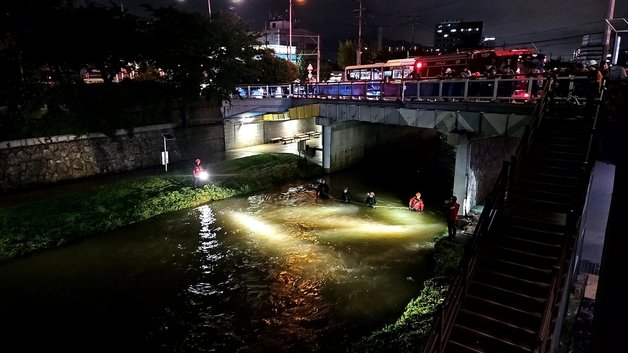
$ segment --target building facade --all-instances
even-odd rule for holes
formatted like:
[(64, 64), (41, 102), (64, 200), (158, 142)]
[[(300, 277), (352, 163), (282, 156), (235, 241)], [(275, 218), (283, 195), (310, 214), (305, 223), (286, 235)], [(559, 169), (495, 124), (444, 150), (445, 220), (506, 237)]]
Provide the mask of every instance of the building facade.
[(434, 36), (434, 50), (438, 52), (452, 52), (477, 49), (481, 48), (483, 28), (483, 22), (479, 21), (473, 22), (465, 22), (461, 20), (444, 20), (435, 25)]

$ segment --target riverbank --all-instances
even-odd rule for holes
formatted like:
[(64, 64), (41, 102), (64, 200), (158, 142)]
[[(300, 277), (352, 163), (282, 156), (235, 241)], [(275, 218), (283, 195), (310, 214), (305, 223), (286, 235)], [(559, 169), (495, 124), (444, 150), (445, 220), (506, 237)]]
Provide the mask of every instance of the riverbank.
[(271, 153), (221, 161), (205, 166), (211, 173), (211, 180), (202, 187), (194, 189), (189, 169), (182, 166), (172, 168), (168, 173), (144, 171), (125, 175), (118, 175), (107, 181), (80, 180), (81, 187), (68, 188), (66, 184), (33, 191), (30, 195), (21, 198), (19, 194), (5, 195), (0, 207), (0, 263), (41, 250), (58, 247), (80, 239), (146, 220), (161, 214), (200, 205), (204, 203), (259, 191), (281, 185), (293, 180), (314, 178), (325, 173), (321, 167), (293, 154), (285, 153)]
[[(217, 162), (206, 166), (212, 176), (211, 182), (203, 188), (193, 189), (189, 166), (171, 166), (168, 173), (145, 171), (138, 172), (128, 177), (117, 175), (101, 181), (81, 180), (78, 188), (60, 184), (55, 190), (34, 190), (27, 198), (11, 195), (0, 200), (0, 221), (2, 262), (41, 250), (57, 247), (87, 237), (146, 220), (160, 214), (192, 207), (212, 201), (252, 193), (282, 185), (296, 179), (311, 180), (322, 174), (320, 166), (312, 164), (293, 154), (275, 154), (271, 153)], [(423, 288), (417, 297), (409, 302), (399, 319), (357, 342), (353, 348), (353, 352), (412, 352), (421, 344), (430, 327), (433, 314), (445, 297), (448, 286), (448, 277), (456, 267), (467, 237), (461, 237), (454, 242), (442, 242), (437, 235), (434, 239), (434, 277), (423, 284)]]

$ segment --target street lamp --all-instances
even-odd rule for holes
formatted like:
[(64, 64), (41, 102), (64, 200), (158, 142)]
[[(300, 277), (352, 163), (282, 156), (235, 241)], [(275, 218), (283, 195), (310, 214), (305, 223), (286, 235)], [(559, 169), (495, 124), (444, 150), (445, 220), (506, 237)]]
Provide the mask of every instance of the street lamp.
[(292, 62), (292, 57), (291, 53), (292, 49), (292, 0), (289, 0), (289, 42), (288, 53), (289, 61)]

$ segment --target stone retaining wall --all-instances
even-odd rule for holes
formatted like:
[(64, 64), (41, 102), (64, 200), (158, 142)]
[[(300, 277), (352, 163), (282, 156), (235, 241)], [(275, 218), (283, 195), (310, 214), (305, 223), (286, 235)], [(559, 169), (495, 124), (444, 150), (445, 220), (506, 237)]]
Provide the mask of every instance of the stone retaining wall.
[(163, 133), (169, 133), (176, 138), (167, 142), (170, 163), (188, 160), (217, 152), (224, 151), (224, 130), (222, 124), (205, 125), (186, 128), (177, 127), (173, 124), (164, 124), (133, 129), (133, 133), (129, 134), (125, 131), (119, 131), (115, 137), (111, 138), (101, 134), (93, 134), (81, 136), (69, 135), (8, 141), (0, 142), (0, 193), (35, 184), (46, 184), (92, 176), (157, 166), (161, 165), (161, 153), (164, 147)]

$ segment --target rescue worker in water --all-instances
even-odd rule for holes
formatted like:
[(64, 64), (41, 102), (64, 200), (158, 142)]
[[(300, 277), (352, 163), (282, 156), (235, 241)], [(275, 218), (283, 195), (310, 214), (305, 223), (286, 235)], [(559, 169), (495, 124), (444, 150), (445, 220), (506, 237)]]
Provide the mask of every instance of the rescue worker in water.
[(365, 201), (365, 205), (369, 206), (367, 207), (375, 208), (376, 206), (377, 201), (374, 192), (368, 192)]
[(317, 188), (317, 193), (316, 191), (317, 198), (324, 199), (328, 199), (330, 198), (329, 191), (329, 186), (324, 179), (321, 179)]
[(409, 201), (409, 206), (408, 206), (411, 211), (422, 212), (423, 212), (424, 208), (424, 203), (421, 197), (423, 195), (419, 192), (417, 192)]

